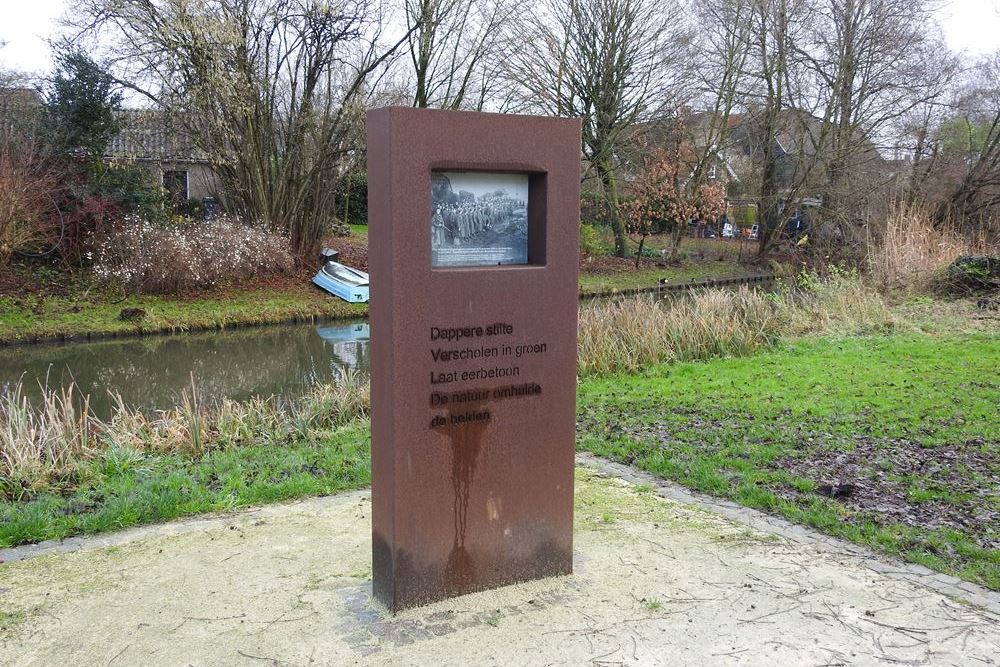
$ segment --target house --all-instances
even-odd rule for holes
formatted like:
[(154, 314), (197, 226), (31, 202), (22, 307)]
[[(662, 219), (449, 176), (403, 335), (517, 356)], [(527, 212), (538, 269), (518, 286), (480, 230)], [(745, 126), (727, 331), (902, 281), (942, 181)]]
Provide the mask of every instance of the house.
[[(191, 200), (203, 201), (208, 198), (222, 201), (222, 186), (206, 155), (198, 149), (192, 137), (164, 111), (149, 109), (125, 109), (119, 118), (120, 130), (110, 143), (103, 157), (108, 162), (132, 162), (147, 172), (152, 181), (162, 186), (172, 202), (181, 204)], [(38, 129), (45, 103), (39, 91), (28, 88), (0, 88), (0, 133), (30, 135)]]
[(190, 200), (202, 201), (208, 198), (220, 200), (222, 191), (221, 182), (211, 166), (207, 156), (198, 148), (190, 135), (166, 113), (158, 110), (124, 110), (120, 121), (121, 129), (109, 146), (104, 159), (115, 161), (129, 161), (146, 170), (155, 182), (160, 183), (171, 200), (178, 203)]

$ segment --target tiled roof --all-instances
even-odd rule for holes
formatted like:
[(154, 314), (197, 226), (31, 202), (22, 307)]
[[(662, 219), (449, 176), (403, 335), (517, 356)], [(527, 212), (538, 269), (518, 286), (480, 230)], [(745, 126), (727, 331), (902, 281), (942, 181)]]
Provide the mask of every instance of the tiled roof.
[(121, 119), (121, 130), (108, 147), (108, 157), (144, 160), (168, 161), (169, 160), (207, 162), (207, 156), (197, 148), (192, 138), (178, 122), (162, 111), (156, 110), (124, 110)]

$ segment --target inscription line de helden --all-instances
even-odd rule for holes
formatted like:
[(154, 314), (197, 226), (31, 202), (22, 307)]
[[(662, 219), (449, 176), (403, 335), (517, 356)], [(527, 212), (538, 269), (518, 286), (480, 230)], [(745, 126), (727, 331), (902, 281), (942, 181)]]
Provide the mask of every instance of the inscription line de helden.
[[(515, 364), (483, 366), (475, 369), (430, 371), (431, 386), (486, 380), (515, 380), (515, 383), (494, 387), (431, 391), (430, 406), (436, 408), (466, 404), (475, 404), (465, 412), (433, 415), (430, 426), (434, 428), (476, 421), (490, 421), (492, 413), (482, 407), (485, 402), (539, 396), (542, 392), (542, 386), (534, 382), (520, 382), (521, 367)], [(431, 327), (430, 340), (436, 343), (455, 343), (502, 337), (508, 339), (494, 342), (483, 340), (481, 345), (467, 344), (453, 347), (439, 345), (431, 348), (431, 358), (436, 363), (443, 364), (481, 359), (506, 358), (518, 359), (545, 354), (548, 350), (547, 343), (538, 341), (516, 342), (510, 339), (515, 337), (514, 327), (508, 323), (498, 322), (485, 326)]]

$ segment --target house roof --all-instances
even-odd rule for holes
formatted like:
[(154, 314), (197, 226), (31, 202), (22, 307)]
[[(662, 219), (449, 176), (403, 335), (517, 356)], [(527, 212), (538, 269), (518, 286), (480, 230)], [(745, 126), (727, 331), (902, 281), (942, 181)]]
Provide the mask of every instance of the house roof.
[(40, 107), (43, 103), (43, 99), (40, 93), (35, 89), (24, 87), (9, 87), (7, 88), (0, 88), (0, 107), (7, 108), (29, 108)]
[(121, 128), (118, 134), (112, 141), (107, 150), (107, 157), (139, 160), (207, 162), (207, 156), (198, 149), (194, 140), (175, 119), (165, 112), (158, 110), (131, 110), (124, 110), (120, 118)]

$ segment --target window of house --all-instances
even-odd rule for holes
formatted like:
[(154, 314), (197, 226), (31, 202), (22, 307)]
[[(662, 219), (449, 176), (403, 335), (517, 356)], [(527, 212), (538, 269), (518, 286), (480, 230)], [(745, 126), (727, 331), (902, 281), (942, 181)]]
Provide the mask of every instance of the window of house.
[(714, 164), (710, 166), (708, 175), (709, 179), (715, 179), (718, 177), (718, 173), (717, 165)]
[(166, 191), (168, 199), (175, 205), (183, 204), (189, 199), (189, 184), (188, 171), (184, 170), (170, 170), (163, 172), (163, 186)]

